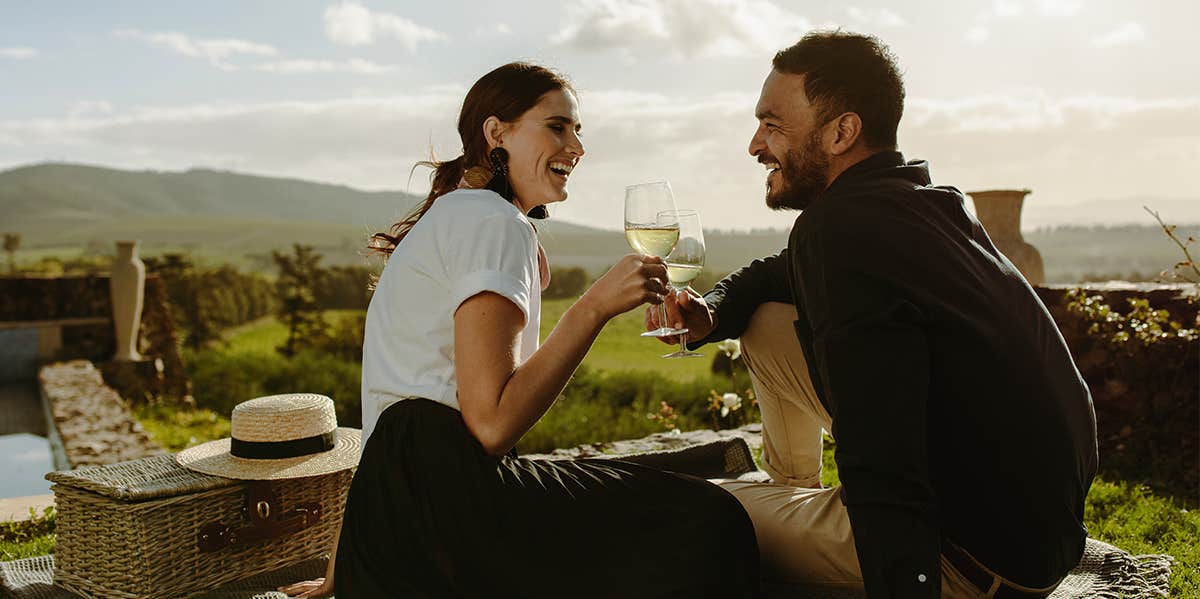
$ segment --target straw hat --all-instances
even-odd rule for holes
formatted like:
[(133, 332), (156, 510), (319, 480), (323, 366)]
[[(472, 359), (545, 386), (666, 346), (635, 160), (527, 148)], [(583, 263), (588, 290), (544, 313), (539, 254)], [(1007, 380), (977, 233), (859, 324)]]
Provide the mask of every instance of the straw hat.
[(285, 394), (252, 399), (239, 404), (233, 409), (231, 421), (231, 437), (202, 444), (179, 452), (175, 458), (181, 466), (194, 471), (228, 478), (246, 480), (275, 480), (323, 475), (355, 467), (360, 455), (361, 433), (358, 429), (338, 427), (333, 402), (329, 397), (315, 394)]

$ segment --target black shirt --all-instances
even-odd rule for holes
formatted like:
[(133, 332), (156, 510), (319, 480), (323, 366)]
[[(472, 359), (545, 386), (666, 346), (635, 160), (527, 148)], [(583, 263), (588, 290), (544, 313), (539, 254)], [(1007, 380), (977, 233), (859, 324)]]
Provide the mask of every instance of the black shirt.
[(832, 418), (838, 469), (866, 588), (871, 597), (939, 597), (939, 546), (948, 538), (1009, 580), (1031, 587), (1048, 587), (1069, 571), (1081, 557), (1087, 533), (1083, 521), (1084, 499), (1097, 467), (1095, 418), (1090, 395), (1051, 316), (1017, 269), (994, 246), (978, 221), (965, 210), (963, 194), (954, 188), (932, 186), (926, 162), (906, 163), (899, 152), (879, 152), (848, 169), (796, 219), (786, 251), (754, 262), (722, 280), (706, 297), (717, 313), (718, 326), (704, 341), (739, 337), (757, 306), (764, 301), (794, 302), (800, 318), (794, 323), (816, 391)]

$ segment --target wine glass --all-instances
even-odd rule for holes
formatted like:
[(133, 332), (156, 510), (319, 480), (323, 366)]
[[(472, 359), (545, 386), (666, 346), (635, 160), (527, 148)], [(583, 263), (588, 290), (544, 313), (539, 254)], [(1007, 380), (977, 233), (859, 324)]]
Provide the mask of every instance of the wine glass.
[[(697, 211), (680, 209), (666, 212), (667, 218), (678, 222), (679, 230), (679, 239), (671, 253), (666, 258), (669, 284), (674, 292), (686, 290), (691, 282), (702, 272), (705, 258), (705, 246), (701, 222)], [(668, 358), (700, 357), (704, 354), (689, 351), (686, 346), (686, 335), (680, 334), (680, 350), (661, 357)]]
[[(679, 238), (679, 223), (673, 212), (676, 207), (669, 183), (662, 181), (627, 186), (626, 191), (624, 226), (628, 243), (635, 252), (665, 258), (674, 248)], [(688, 329), (675, 329), (668, 326), (664, 304), (659, 306), (661, 327), (655, 330), (642, 333), (641, 336), (662, 337), (685, 334)]]

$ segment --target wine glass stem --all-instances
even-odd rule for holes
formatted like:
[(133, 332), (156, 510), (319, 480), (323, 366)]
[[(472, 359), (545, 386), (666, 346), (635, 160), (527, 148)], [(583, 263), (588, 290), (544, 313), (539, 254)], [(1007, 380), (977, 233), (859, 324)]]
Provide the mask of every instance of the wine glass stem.
[(662, 324), (662, 328), (674, 328), (672, 324), (667, 321), (668, 317), (667, 312), (665, 306), (665, 299), (663, 303), (659, 304), (660, 316), (660, 321)]

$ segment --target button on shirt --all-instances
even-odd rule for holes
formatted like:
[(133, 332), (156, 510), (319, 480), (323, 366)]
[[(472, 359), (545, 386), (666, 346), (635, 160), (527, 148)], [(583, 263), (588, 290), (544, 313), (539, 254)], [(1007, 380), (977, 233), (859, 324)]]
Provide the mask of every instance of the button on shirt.
[(394, 402), (407, 397), (423, 397), (458, 409), (454, 348), (454, 313), (465, 300), (482, 292), (492, 292), (511, 300), (526, 317), (517, 355), (522, 363), (539, 347), (540, 285), (535, 231), (525, 216), (512, 204), (490, 190), (459, 189), (439, 197), (396, 247), (379, 280), (366, 315), (362, 375), (362, 418), (364, 446), (382, 412)]
[(758, 304), (768, 301), (793, 302), (800, 318), (794, 323), (818, 395), (831, 416), (840, 479), (866, 589), (871, 596), (937, 597), (940, 543), (948, 538), (1009, 580), (1038, 589), (1053, 584), (1079, 561), (1087, 533), (1083, 523), (1083, 502), (1097, 467), (1095, 417), (1089, 393), (1051, 316), (1017, 269), (995, 247), (978, 221), (965, 210), (963, 194), (954, 188), (932, 186), (926, 162), (906, 163), (898, 152), (880, 152), (848, 169), (796, 219), (786, 251), (753, 263), (721, 281), (705, 298), (717, 308), (718, 326), (706, 340), (739, 337)]

